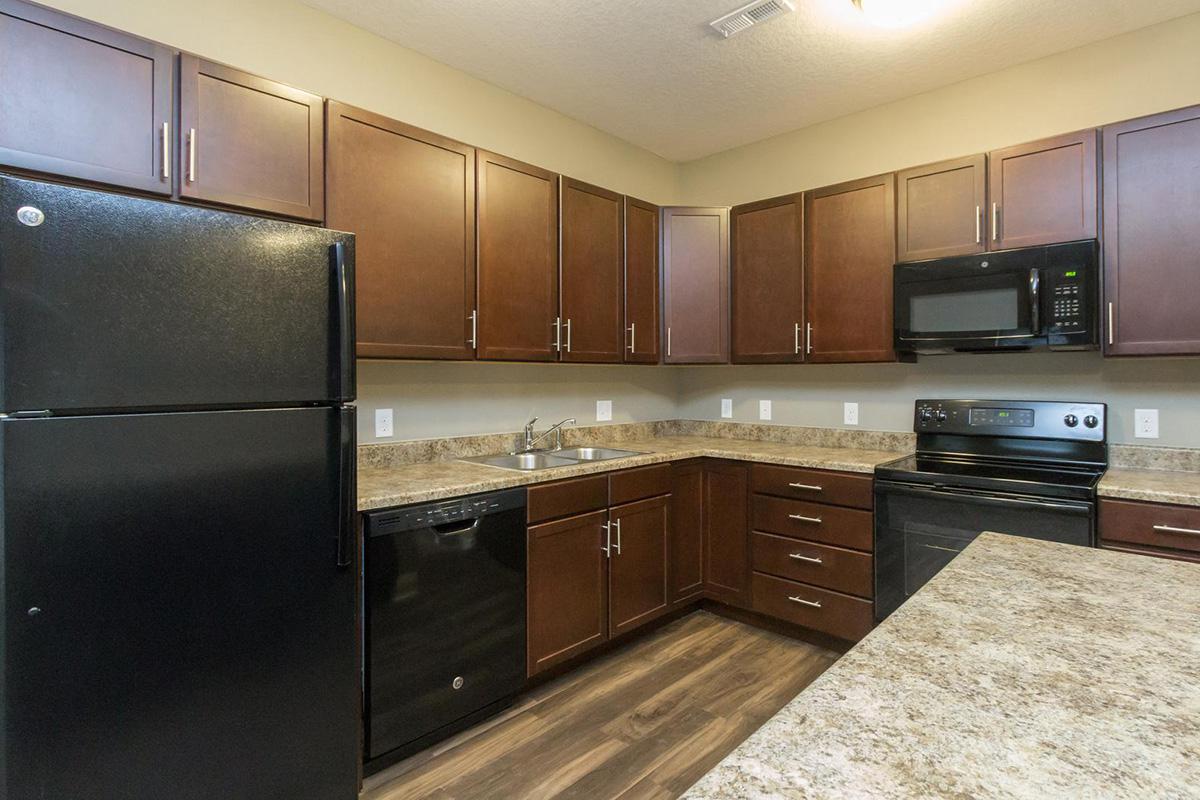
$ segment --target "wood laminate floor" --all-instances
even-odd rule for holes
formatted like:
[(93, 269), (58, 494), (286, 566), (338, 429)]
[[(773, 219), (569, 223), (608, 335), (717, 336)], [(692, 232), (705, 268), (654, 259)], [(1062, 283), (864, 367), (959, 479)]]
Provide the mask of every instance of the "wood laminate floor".
[(837, 653), (704, 612), (696, 612), (522, 696), (514, 707), (499, 716), (367, 779), (360, 800), (445, 800), (570, 798), (640, 800), (677, 797), (834, 662)]

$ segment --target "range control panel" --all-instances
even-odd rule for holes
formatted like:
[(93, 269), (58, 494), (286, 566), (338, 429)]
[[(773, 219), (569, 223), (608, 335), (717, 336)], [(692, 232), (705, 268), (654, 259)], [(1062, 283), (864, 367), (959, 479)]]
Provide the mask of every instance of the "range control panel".
[(1062, 439), (1103, 442), (1106, 434), (1106, 405), (1102, 403), (1027, 401), (954, 400), (916, 400), (914, 430), (918, 434), (928, 433)]

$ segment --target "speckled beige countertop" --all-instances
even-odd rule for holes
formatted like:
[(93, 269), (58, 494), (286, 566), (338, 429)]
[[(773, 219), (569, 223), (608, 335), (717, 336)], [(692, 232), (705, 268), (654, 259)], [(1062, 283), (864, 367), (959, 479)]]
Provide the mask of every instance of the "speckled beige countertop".
[(687, 792), (689, 800), (776, 798), (1192, 798), (1200, 796), (1200, 565), (985, 533), (906, 603)]
[(871, 473), (876, 465), (904, 456), (904, 451), (811, 446), (791, 443), (696, 436), (662, 436), (650, 438), (605, 442), (606, 446), (638, 451), (645, 455), (530, 472), (520, 472), (454, 460), (446, 460), (391, 466), (360, 466), (358, 477), (358, 509), (362, 511), (458, 496), (695, 457), (712, 457), (854, 472)]
[(1109, 468), (1097, 489), (1099, 497), (1104, 497), (1183, 505), (1200, 506), (1200, 472), (1189, 472), (1146, 469), (1122, 468)]

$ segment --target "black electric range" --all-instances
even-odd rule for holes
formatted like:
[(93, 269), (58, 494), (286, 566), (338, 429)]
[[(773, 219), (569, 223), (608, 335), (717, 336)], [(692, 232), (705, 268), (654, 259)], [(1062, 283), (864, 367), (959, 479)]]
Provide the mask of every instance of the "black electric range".
[(917, 400), (914, 412), (917, 454), (878, 466), (875, 471), (875, 608), (877, 620), (885, 618), (985, 530), (1085, 546), (1095, 546), (1096, 490), (1107, 464), (1106, 404), (1031, 401)]

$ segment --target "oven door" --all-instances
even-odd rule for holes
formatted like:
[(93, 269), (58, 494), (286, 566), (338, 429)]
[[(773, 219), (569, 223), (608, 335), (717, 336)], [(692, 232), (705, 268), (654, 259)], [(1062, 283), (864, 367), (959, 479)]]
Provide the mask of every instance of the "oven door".
[(1042, 332), (1040, 316), (1040, 269), (990, 269), (973, 265), (964, 265), (951, 270), (939, 265), (900, 264), (896, 267), (894, 288), (895, 318), (895, 345), (898, 351), (924, 353), (1027, 348), (1039, 343)]
[(1094, 545), (1094, 503), (1081, 501), (1042, 499), (883, 481), (875, 481), (876, 574), (876, 618), (882, 620), (937, 573), (982, 532), (991, 531), (1084, 546)]

